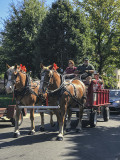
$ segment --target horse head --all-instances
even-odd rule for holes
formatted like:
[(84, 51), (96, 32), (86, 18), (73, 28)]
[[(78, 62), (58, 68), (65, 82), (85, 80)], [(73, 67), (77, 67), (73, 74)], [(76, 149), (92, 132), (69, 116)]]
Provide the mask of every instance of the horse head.
[[(21, 80), (21, 74), (20, 76), (21, 72), (22, 74), (21, 70), (21, 67), (19, 65), (15, 64), (15, 66), (11, 66), (11, 67), (8, 65), (6, 65), (8, 69), (7, 70), (4, 76), (4, 81), (5, 83), (6, 81), (5, 86), (6, 91), (8, 94), (13, 92), (16, 85), (17, 86), (18, 86)], [(22, 78), (22, 79), (26, 79), (24, 78)]]
[(47, 67), (42, 65), (42, 63), (40, 66), (42, 70), (41, 71), (41, 75), (40, 88), (40, 92), (43, 93), (47, 90), (49, 89), (51, 90), (55, 89), (59, 87), (61, 82), (60, 77), (60, 76), (56, 70), (55, 68), (54, 70), (54, 64), (52, 65), (47, 66)]

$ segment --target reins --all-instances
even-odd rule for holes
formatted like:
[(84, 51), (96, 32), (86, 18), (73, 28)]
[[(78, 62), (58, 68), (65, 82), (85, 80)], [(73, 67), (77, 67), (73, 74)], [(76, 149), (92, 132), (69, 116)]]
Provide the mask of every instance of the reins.
[[(48, 95), (48, 96), (52, 96), (56, 95), (60, 96), (65, 92), (67, 92), (69, 95), (77, 104), (82, 105), (82, 103), (80, 103), (77, 99), (76, 94), (76, 90), (75, 86), (71, 83), (66, 84), (62, 83), (62, 85), (58, 88), (55, 90), (51, 91), (47, 91)], [(72, 95), (70, 91), (66, 88), (67, 85), (71, 85), (75, 88), (74, 89), (75, 96)], [(60, 93), (60, 94), (59, 95), (59, 93)]]

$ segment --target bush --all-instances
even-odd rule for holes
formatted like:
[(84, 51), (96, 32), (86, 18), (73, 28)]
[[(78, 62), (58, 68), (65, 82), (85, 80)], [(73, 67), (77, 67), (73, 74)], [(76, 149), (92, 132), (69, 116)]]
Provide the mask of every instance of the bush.
[(12, 94), (8, 95), (3, 94), (5, 95), (0, 94), (0, 108), (7, 108), (9, 106), (7, 105), (12, 105), (16, 104), (15, 99), (12, 101), (13, 97)]

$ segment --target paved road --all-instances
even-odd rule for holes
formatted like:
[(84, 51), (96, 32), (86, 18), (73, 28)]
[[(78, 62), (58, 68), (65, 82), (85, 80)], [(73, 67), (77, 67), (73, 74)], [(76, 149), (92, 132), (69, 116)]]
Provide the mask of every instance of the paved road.
[[(72, 121), (72, 129), (70, 133), (66, 133), (64, 139), (64, 141), (60, 142), (55, 140), (57, 133), (57, 125), (53, 128), (51, 128), (48, 122), (49, 122), (49, 117), (47, 114), (45, 117), (46, 129), (46, 131), (42, 133), (39, 130), (40, 118), (39, 116), (35, 117), (36, 133), (35, 135), (31, 136), (27, 135), (27, 134), (29, 130), (30, 122), (29, 118), (25, 118), (21, 126), (20, 127), (21, 135), (18, 139), (12, 138), (14, 129), (14, 127), (11, 127), (11, 123), (9, 122), (0, 122), (0, 160), (120, 160), (120, 115), (112, 115), (110, 120), (108, 121), (110, 122), (103, 122), (102, 119), (99, 119), (98, 123), (96, 128), (91, 128), (88, 126), (84, 126), (83, 128), (83, 132), (79, 134), (78, 135), (75, 131), (75, 124), (76, 120)], [(54, 117), (54, 120), (56, 120), (56, 117)]]

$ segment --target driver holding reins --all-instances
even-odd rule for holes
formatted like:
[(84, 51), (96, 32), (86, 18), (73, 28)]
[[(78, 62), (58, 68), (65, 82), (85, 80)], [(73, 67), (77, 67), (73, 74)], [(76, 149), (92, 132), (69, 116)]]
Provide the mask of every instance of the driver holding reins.
[(78, 74), (79, 72), (79, 74), (83, 74), (81, 77), (81, 78), (85, 84), (85, 85), (89, 85), (91, 82), (93, 75), (93, 74), (95, 70), (93, 65), (89, 63), (89, 59), (87, 58), (88, 57), (84, 58), (84, 63), (83, 64), (78, 66), (76, 71), (74, 72)]

